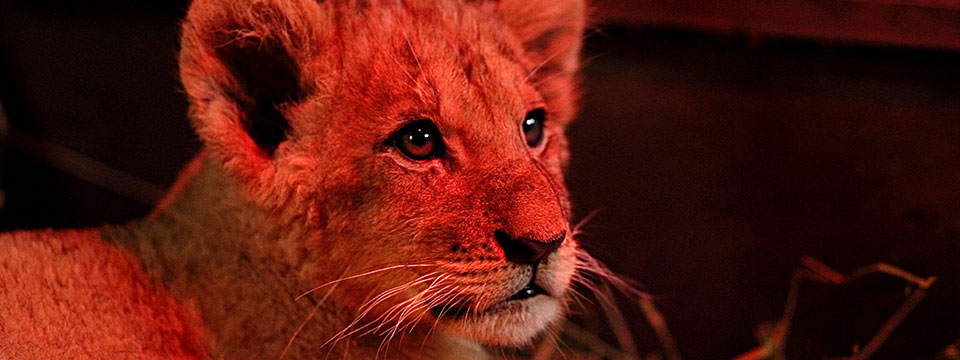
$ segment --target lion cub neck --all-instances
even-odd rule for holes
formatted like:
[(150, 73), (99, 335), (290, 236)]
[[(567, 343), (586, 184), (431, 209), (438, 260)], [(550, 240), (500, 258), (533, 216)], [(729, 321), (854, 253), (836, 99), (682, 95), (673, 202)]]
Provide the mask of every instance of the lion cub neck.
[(201, 313), (208, 335), (211, 355), (220, 358), (287, 358), (312, 358), (326, 353), (344, 358), (366, 359), (387, 353), (389, 358), (487, 359), (482, 346), (443, 334), (427, 335), (425, 331), (413, 331), (400, 344), (379, 350), (381, 339), (374, 336), (345, 339), (332, 346), (320, 346), (352, 321), (354, 316), (321, 291), (296, 300), (304, 291), (325, 281), (344, 276), (327, 265), (344, 261), (323, 261), (323, 244), (308, 245), (304, 240), (309, 230), (294, 222), (284, 222), (244, 198), (239, 185), (206, 153), (202, 152), (184, 169), (168, 195), (147, 218), (123, 226), (104, 228), (103, 237), (132, 251), (142, 262), (147, 270), (188, 306), (193, 306)]

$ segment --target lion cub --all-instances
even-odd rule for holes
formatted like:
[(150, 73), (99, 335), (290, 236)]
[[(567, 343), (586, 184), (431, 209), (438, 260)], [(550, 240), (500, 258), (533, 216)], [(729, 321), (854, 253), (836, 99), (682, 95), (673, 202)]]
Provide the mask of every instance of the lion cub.
[(14, 232), (0, 236), (0, 358), (376, 358), (485, 358), (485, 347), (525, 345), (564, 315), (580, 252), (570, 226), (570, 206), (563, 173), (568, 156), (564, 130), (576, 112), (578, 56), (585, 19), (583, 0), (356, 0), (196, 0), (183, 23), (180, 75), (191, 105), (189, 118), (205, 146), (149, 217), (125, 225), (83, 230)]

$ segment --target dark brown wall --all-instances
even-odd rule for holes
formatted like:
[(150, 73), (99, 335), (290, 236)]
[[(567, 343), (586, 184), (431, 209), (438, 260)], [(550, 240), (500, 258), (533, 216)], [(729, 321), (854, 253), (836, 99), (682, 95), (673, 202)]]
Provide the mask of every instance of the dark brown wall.
[[(941, 275), (933, 295), (906, 324), (896, 341), (910, 344), (878, 354), (889, 359), (911, 358), (957, 336), (957, 259), (960, 254), (960, 56), (955, 53), (898, 50), (774, 40), (756, 43), (735, 37), (656, 31), (608, 29), (607, 36), (592, 39), (590, 51), (603, 54), (587, 65), (586, 100), (581, 119), (570, 129), (573, 157), (569, 181), (580, 214), (600, 210), (583, 241), (614, 268), (634, 277), (658, 296), (685, 353), (692, 358), (727, 358), (750, 345), (753, 325), (779, 317), (790, 274), (804, 254), (846, 271), (877, 261), (887, 261), (923, 275)], [(823, 354), (846, 355), (855, 341), (862, 345), (903, 299), (904, 283), (877, 277), (867, 279), (864, 291), (836, 292), (815, 287), (805, 298), (817, 299), (801, 308), (792, 358), (819, 359)]]
[[(940, 275), (929, 296), (877, 356), (900, 360), (933, 353), (960, 337), (960, 266), (960, 56), (958, 52), (917, 47), (878, 46), (786, 36), (758, 38), (728, 31), (714, 32), (707, 27), (657, 26), (630, 22), (607, 26), (588, 40), (584, 107), (579, 121), (569, 130), (573, 156), (569, 180), (579, 218), (597, 209), (583, 236), (584, 245), (615, 269), (637, 280), (657, 297), (687, 359), (727, 358), (752, 348), (754, 326), (778, 318), (791, 274), (801, 255), (810, 255), (843, 271), (885, 260), (922, 275)], [(0, 218), (1, 229), (88, 226), (140, 217), (199, 146), (184, 117), (186, 106), (176, 78), (177, 23), (185, 4), (87, 5), (0, 0), (0, 95), (15, 131), (5, 140), (0, 185), (7, 197)], [(790, 351), (793, 359), (846, 355), (854, 343), (863, 344), (903, 298), (904, 283), (876, 276), (850, 287), (809, 286), (803, 296)], [(654, 351), (657, 342), (636, 310), (626, 310), (642, 351)]]

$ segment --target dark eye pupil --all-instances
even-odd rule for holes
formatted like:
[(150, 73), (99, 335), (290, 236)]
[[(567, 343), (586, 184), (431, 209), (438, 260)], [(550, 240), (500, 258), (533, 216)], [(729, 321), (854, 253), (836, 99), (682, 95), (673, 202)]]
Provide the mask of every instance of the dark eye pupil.
[(543, 124), (545, 116), (545, 111), (542, 109), (535, 109), (535, 110), (528, 112), (524, 118), (522, 125), (523, 130), (527, 144), (532, 147), (537, 146), (542, 141), (543, 133)]
[(408, 140), (412, 145), (417, 146), (424, 146), (428, 144), (431, 140), (430, 133), (421, 128), (417, 128), (413, 133), (408, 135)]
[(398, 130), (393, 137), (395, 146), (406, 156), (414, 160), (426, 160), (438, 156), (442, 148), (439, 132), (433, 122), (427, 119), (423, 119), (411, 123)]

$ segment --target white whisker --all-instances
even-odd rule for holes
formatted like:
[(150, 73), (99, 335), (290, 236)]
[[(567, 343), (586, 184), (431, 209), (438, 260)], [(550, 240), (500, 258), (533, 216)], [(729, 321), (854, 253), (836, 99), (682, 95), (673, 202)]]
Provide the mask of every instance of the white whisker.
[(321, 306), (328, 298), (336, 288), (336, 284), (334, 284), (324, 295), (316, 304), (312, 310), (308, 315), (301, 323), (288, 341), (280, 355), (278, 359), (282, 360), (288, 352), (293, 343), (297, 337), (305, 327), (308, 322), (312, 319)]
[(394, 265), (349, 276), (328, 282), (313, 288), (296, 297), (295, 301), (313, 292), (328, 286), (342, 282), (376, 274), (396, 269), (403, 268), (422, 267), (435, 266), (435, 263), (416, 263), (414, 264), (402, 264)]
[(376, 323), (387, 314), (382, 315), (375, 320), (356, 328), (353, 328), (362, 321), (376, 306), (390, 298), (417, 285), (432, 281), (431, 277), (437, 274), (435, 271), (421, 276), (411, 281), (386, 290), (375, 297), (367, 301), (359, 307), (358, 314), (353, 321), (325, 342), (321, 347), (331, 344), (335, 344), (344, 338), (349, 337)]

